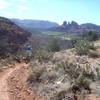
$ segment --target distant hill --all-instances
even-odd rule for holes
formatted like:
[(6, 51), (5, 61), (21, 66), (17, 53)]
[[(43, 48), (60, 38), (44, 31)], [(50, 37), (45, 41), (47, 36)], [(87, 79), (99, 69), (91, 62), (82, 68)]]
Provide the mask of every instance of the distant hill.
[(31, 33), (28, 32), (24, 30), (8, 19), (3, 17), (0, 17), (0, 55), (8, 53), (13, 53), (17, 51), (19, 49), (20, 49), (21, 46), (27, 42), (29, 37), (31, 36)]
[(13, 19), (10, 20), (12, 21), (18, 25), (19, 26), (30, 32), (34, 34), (34, 35), (44, 33), (46, 29), (46, 31), (48, 36), (48, 32), (49, 30), (52, 34), (52, 31), (55, 32), (53, 31), (57, 32), (61, 32), (64, 36), (64, 34), (67, 35), (73, 34), (77, 35), (81, 35), (86, 33), (90, 31), (96, 31), (96, 33), (100, 34), (100, 26), (95, 24), (89, 23), (80, 24), (80, 25), (76, 22), (74, 21), (70, 22), (64, 21), (62, 25), (60, 25), (54, 22), (45, 21), (41, 20), (29, 20), (31, 19), (27, 20)]
[(31, 29), (46, 29), (54, 27), (58, 27), (59, 25), (57, 23), (48, 21), (40, 20), (36, 20), (24, 19), (25, 20), (17, 19), (12, 19), (10, 20), (16, 23), (16, 24), (22, 27), (23, 27)]
[(87, 23), (79, 25), (77, 22), (73, 21), (71, 23), (64, 21), (62, 25), (57, 27), (50, 28), (49, 31), (57, 31), (64, 32), (66, 34), (79, 34), (77, 35), (83, 34), (89, 31), (96, 31), (99, 35), (100, 33), (100, 26), (98, 25), (93, 24), (91, 23)]

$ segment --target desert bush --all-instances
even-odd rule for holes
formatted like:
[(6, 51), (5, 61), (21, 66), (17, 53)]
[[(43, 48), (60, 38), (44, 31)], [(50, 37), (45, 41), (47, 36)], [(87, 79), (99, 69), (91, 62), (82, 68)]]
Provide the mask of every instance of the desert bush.
[(83, 90), (86, 90), (86, 93), (91, 93), (90, 83), (92, 82), (83, 75), (80, 76), (76, 79), (74, 81), (71, 85), (71, 89), (74, 94), (78, 93), (81, 94)]
[(65, 98), (66, 98), (66, 92), (67, 94), (66, 90), (60, 90), (62, 91), (58, 91), (54, 96), (49, 99), (52, 100), (61, 100)]
[(78, 77), (80, 73), (81, 72), (77, 71), (81, 69), (77, 69), (77, 65), (73, 64), (74, 63), (69, 63), (66, 61), (64, 62), (59, 63), (61, 64), (57, 64), (56, 69), (55, 67), (56, 70), (63, 69), (64, 73), (65, 74), (66, 74), (72, 79), (77, 77), (77, 75)]
[(28, 56), (27, 51), (26, 53), (24, 50), (20, 51), (19, 51), (13, 56), (21, 58), (26, 57)]
[(92, 58), (100, 57), (100, 52), (92, 50), (91, 49), (88, 53), (89, 57), (94, 57)]
[(51, 60), (53, 55), (53, 53), (47, 51), (43, 49), (44, 50), (38, 50), (34, 55), (34, 59), (38, 59), (39, 62), (47, 62)]
[[(100, 80), (100, 68), (96, 68), (97, 78), (97, 80)], [(99, 63), (98, 65), (100, 65)]]
[(55, 52), (59, 51), (60, 49), (60, 45), (59, 47), (58, 41), (59, 40), (55, 39), (47, 46), (48, 51)]
[(41, 75), (40, 79), (44, 82), (46, 81), (50, 83), (54, 83), (54, 82), (57, 78), (57, 73), (56, 72), (52, 70), (53, 71), (48, 71), (44, 70), (46, 71)]
[(92, 50), (95, 49), (94, 44), (89, 42), (85, 40), (80, 40), (80, 42), (79, 40), (75, 46), (75, 50), (77, 54), (82, 55), (88, 54), (89, 50), (92, 49)]
[(99, 38), (98, 34), (94, 31), (89, 31), (88, 33), (84, 34), (84, 36), (87, 40), (91, 41), (95, 41)]
[[(57, 65), (55, 68), (55, 70), (63, 69), (65, 75), (66, 74), (70, 77), (68, 78), (74, 79), (78, 78), (81, 74), (85, 77), (89, 79), (94, 80), (95, 76), (94, 78), (95, 75), (93, 71), (90, 71), (90, 67), (91, 68), (89, 64), (84, 65), (84, 67), (82, 67), (78, 64), (69, 63), (68, 61), (63, 61), (65, 62), (62, 62), (58, 64)], [(85, 68), (86, 68), (86, 69), (85, 70)]]
[(13, 65), (15, 62), (12, 56), (11, 56), (9, 57), (8, 57), (4, 59), (0, 59), (0, 69), (2, 72), (2, 70), (7, 68)]
[(96, 77), (93, 71), (90, 72), (90, 65), (84, 65), (84, 67), (81, 67), (80, 65), (67, 62), (68, 61), (62, 62), (59, 64), (58, 63), (56, 67), (59, 68), (55, 70), (63, 69), (65, 75), (66, 73), (67, 75), (71, 85), (71, 89), (74, 94), (76, 94), (77, 92), (81, 92), (80, 93), (84, 90), (85, 90), (89, 93), (91, 93), (90, 85), (91, 81), (94, 81), (95, 77)]
[(41, 68), (35, 67), (31, 70), (30, 74), (31, 73), (27, 80), (29, 83), (38, 82), (42, 81), (41, 80), (40, 77), (41, 77), (45, 69), (46, 68), (40, 67)]

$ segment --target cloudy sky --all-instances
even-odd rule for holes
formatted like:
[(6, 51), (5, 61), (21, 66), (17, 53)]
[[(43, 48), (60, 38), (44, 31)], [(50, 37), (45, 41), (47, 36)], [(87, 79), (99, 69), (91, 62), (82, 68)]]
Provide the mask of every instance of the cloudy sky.
[(0, 16), (9, 17), (7, 18), (12, 18), (29, 19), (34, 19), (47, 20), (57, 22), (61, 24), (64, 20), (68, 21), (72, 21), (73, 20), (79, 22), (77, 23), (82, 23), (91, 22), (100, 25), (100, 0), (0, 0)]

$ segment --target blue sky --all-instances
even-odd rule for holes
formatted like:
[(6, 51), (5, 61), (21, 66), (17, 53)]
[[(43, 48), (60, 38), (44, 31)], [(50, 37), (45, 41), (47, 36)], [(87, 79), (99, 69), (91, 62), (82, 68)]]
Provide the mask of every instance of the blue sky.
[(73, 20), (79, 23), (79, 24), (89, 22), (93, 23), (98, 24), (100, 25), (100, 0), (0, 0), (0, 16), (9, 17), (7, 18), (12, 18), (29, 19), (34, 19), (47, 20), (57, 22), (61, 25), (64, 20), (68, 21), (72, 21)]

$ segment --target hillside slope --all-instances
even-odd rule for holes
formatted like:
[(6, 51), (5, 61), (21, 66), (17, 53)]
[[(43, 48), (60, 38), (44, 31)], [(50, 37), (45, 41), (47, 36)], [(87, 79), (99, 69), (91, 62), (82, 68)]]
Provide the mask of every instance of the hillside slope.
[(12, 53), (17, 51), (22, 45), (23, 44), (28, 41), (28, 38), (32, 35), (30, 33), (24, 30), (18, 26), (14, 23), (9, 20), (9, 19), (2, 17), (0, 17), (0, 54), (6, 54), (6, 52)]

